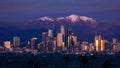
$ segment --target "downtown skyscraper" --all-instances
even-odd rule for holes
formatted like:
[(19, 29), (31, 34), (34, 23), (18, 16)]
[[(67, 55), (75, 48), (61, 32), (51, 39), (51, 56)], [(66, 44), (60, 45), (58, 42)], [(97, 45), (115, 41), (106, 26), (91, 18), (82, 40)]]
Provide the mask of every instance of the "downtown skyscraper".
[(19, 36), (15, 36), (14, 38), (13, 36), (13, 46), (17, 47), (20, 46), (20, 37)]

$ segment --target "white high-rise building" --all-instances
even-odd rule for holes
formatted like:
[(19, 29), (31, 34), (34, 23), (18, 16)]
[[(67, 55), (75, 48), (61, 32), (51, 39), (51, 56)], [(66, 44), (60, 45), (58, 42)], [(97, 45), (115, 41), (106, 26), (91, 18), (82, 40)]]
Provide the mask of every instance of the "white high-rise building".
[(20, 46), (20, 37), (16, 36), (14, 37), (13, 38), (13, 45), (16, 46)]
[(53, 37), (53, 30), (51, 29), (48, 30), (48, 35), (49, 39), (52, 39)]
[(61, 47), (62, 45), (62, 41), (63, 43), (62, 39), (62, 35), (63, 34), (59, 33), (57, 35), (57, 47)]
[(57, 34), (57, 46), (58, 48), (62, 48), (64, 51), (65, 43), (65, 30), (63, 24), (60, 29), (60, 33)]

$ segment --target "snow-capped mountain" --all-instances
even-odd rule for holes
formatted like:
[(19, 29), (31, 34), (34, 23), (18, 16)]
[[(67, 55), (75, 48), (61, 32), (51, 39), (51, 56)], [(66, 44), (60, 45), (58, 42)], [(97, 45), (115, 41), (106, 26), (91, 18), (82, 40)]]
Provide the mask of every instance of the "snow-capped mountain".
[(39, 21), (46, 22), (55, 22), (60, 23), (58, 22), (63, 22), (76, 23), (84, 23), (82, 22), (89, 24), (97, 24), (97, 21), (92, 18), (85, 16), (81, 16), (73, 14), (74, 15), (66, 16), (68, 17), (63, 17), (51, 18), (46, 16), (39, 18), (33, 19), (28, 21), (29, 23), (33, 22), (32, 23), (37, 21), (38, 23), (38, 21), (41, 22)]
[(73, 15), (69, 15), (71, 16), (66, 17), (66, 19), (74, 23), (77, 22), (83, 21), (84, 22), (96, 23), (97, 22), (93, 19), (89, 17), (83, 16)]
[(53, 22), (55, 20), (52, 18), (50, 18), (46, 16), (43, 17), (35, 19), (36, 20), (48, 21)]

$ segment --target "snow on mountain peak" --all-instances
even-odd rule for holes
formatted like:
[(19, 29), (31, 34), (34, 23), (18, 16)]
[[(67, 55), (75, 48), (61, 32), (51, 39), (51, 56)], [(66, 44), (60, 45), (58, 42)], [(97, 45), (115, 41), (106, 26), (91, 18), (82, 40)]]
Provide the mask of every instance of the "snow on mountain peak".
[(86, 22), (89, 21), (91, 22), (94, 21), (93, 19), (85, 16), (80, 16), (80, 20), (81, 19)]
[(74, 23), (74, 22), (78, 22), (78, 20), (79, 16), (77, 15), (71, 15), (65, 18), (67, 19)]
[(92, 20), (92, 18), (89, 18), (85, 16), (80, 16), (80, 20), (81, 19), (84, 21), (86, 21), (90, 19)]
[(60, 17), (56, 18), (57, 21), (64, 20), (66, 18), (64, 17)]
[(53, 22), (54, 21), (53, 18), (50, 18), (46, 16), (39, 18), (36, 20), (48, 21)]
[(77, 22), (81, 21), (88, 22), (94, 22), (96, 21), (92, 19), (92, 18), (84, 16), (79, 16), (74, 14), (72, 15), (71, 15), (65, 18), (74, 23)]
[(66, 17), (62, 17), (52, 18), (46, 16), (39, 18), (33, 20), (39, 20), (43, 21), (54, 22), (65, 21), (73, 23), (76, 23), (83, 22), (92, 24), (97, 23), (96, 20), (93, 19), (89, 17), (85, 16), (81, 16), (74, 14), (71, 15)]
[(76, 18), (80, 16), (73, 14), (67, 17), (71, 18)]

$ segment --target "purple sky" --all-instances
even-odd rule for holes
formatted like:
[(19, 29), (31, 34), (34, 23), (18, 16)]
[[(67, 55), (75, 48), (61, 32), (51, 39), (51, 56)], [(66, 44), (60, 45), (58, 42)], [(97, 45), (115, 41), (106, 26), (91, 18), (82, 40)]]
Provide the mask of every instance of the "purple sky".
[(96, 19), (99, 21), (106, 22), (120, 22), (120, 0), (0, 0), (0, 21), (24, 21), (34, 18), (36, 18), (44, 16), (54, 17), (61, 16), (67, 16), (71, 14), (75, 14), (88, 16)]

